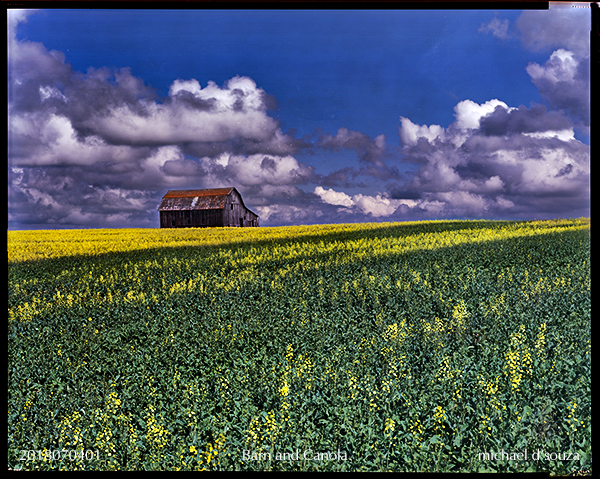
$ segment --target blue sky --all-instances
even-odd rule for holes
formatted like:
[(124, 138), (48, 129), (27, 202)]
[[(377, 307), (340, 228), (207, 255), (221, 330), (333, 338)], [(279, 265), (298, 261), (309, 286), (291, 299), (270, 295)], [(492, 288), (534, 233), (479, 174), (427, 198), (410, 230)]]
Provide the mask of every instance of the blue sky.
[(36, 228), (158, 226), (156, 207), (167, 189), (236, 186), (264, 225), (457, 218), (541, 218), (589, 215), (589, 10), (569, 6), (542, 11), (444, 10), (314, 10), (9, 10), (9, 178), (8, 228)]

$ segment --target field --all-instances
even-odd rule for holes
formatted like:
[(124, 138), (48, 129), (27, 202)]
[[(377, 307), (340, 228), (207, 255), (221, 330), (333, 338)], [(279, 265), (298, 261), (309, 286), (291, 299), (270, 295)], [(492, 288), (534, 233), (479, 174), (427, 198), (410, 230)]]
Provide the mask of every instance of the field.
[(204, 470), (457, 471), (534, 471), (561, 474), (591, 473), (591, 362), (590, 219), (542, 221), (452, 221), (232, 229), (155, 230), (147, 229), (38, 231), (8, 231), (8, 468), (28, 470)]

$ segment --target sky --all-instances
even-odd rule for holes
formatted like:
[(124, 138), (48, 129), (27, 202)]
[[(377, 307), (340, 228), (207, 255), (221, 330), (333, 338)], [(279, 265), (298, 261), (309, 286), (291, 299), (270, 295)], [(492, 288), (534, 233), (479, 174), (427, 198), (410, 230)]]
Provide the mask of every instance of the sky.
[(7, 10), (8, 86), (8, 229), (159, 227), (157, 207), (167, 190), (236, 186), (248, 207), (260, 216), (260, 226), (449, 219), (542, 219), (590, 216), (590, 9), (580, 4), (551, 5), (548, 10), (245, 10), (75, 9)]

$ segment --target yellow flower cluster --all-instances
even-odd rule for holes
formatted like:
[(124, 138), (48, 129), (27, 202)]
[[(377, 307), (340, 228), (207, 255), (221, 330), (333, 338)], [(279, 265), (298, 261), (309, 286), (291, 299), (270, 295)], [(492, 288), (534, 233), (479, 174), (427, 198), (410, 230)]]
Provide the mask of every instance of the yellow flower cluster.
[(151, 404), (149, 404), (146, 409), (146, 413), (144, 418), (146, 423), (146, 439), (151, 443), (155, 443), (160, 449), (166, 445), (169, 432), (164, 428), (162, 415), (159, 412), (157, 415), (155, 407)]
[(568, 436), (570, 432), (576, 432), (579, 427), (585, 428), (585, 424), (584, 421), (581, 421), (575, 417), (575, 411), (577, 407), (577, 404), (574, 400), (567, 405), (567, 410), (568, 414), (567, 417), (567, 421), (569, 429), (566, 433)]
[(501, 409), (505, 409), (505, 406), (501, 406), (496, 396), (499, 388), (499, 377), (496, 377), (495, 380), (487, 380), (483, 375), (478, 375), (477, 380), (483, 394), (485, 394), (489, 401), (495, 409), (499, 410)]
[(163, 426), (164, 420), (161, 414), (157, 412), (155, 407), (150, 403), (146, 408), (144, 418), (146, 425), (145, 437), (146, 441), (149, 445), (150, 449), (149, 459), (158, 470), (164, 462), (165, 456), (165, 448), (168, 442), (169, 431)]
[(543, 357), (546, 352), (545, 348), (546, 342), (546, 323), (542, 323), (539, 328), (539, 330), (534, 347), (538, 356), (539, 357)]
[(117, 393), (113, 391), (109, 393), (109, 396), (106, 403), (106, 407), (108, 414), (113, 415), (115, 415), (121, 405), (121, 401), (118, 397)]
[(413, 437), (414, 442), (419, 443), (419, 447), (422, 447), (422, 437), (424, 430), (422, 424), (417, 416), (410, 421), (409, 426), (409, 430)]
[[(226, 436), (222, 431), (218, 436), (213, 443), (209, 443), (206, 450), (204, 452), (199, 464), (203, 466), (201, 470), (205, 470), (212, 469), (218, 470), (219, 466), (219, 459), (226, 441)], [(190, 446), (190, 452), (195, 453), (197, 452), (194, 446)]]
[(64, 448), (73, 449), (78, 449), (83, 447), (83, 439), (81, 427), (81, 421), (82, 417), (80, 411), (74, 411), (73, 413), (65, 417), (61, 420), (59, 425), (60, 431), (60, 442)]
[(406, 325), (406, 318), (399, 323), (388, 324), (382, 336), (388, 345), (381, 347), (381, 353), (387, 361), (388, 371), (387, 377), (382, 382), (382, 389), (386, 394), (390, 394), (394, 386), (403, 378), (410, 378), (410, 373), (405, 368), (404, 363), (407, 355), (401, 353), (402, 345), (411, 333)]
[(293, 362), (293, 349), (292, 345), (288, 345), (286, 349), (286, 366), (283, 373), (282, 384), (279, 390), (280, 397), (282, 398), (281, 409), (282, 420), (283, 424), (288, 423), (290, 418), (290, 404), (287, 397), (290, 392), (290, 388), (289, 379), (291, 379), (291, 374)]
[(271, 410), (264, 416), (254, 417), (251, 422), (247, 431), (246, 440), (247, 447), (254, 449), (258, 452), (262, 452), (272, 444), (277, 439), (280, 427), (277, 420), (275, 411)]
[(421, 323), (423, 328), (423, 333), (426, 340), (435, 345), (438, 350), (444, 348), (445, 341), (447, 329), (445, 324), (443, 320), (436, 316), (433, 321), (430, 323), (423, 319), (421, 319)]
[(458, 334), (462, 334), (466, 326), (466, 318), (470, 317), (463, 299), (458, 304), (453, 307), (452, 320), (449, 327), (449, 332), (454, 330)]
[(393, 420), (389, 418), (386, 418), (384, 428), (384, 434), (389, 434), (393, 433), (396, 425), (396, 422)]
[[(482, 305), (485, 311), (486, 316), (491, 315), (498, 319), (500, 319), (507, 309), (507, 306), (505, 302), (505, 294), (503, 291), (502, 293), (493, 295)], [(509, 272), (509, 281), (512, 281), (512, 272)], [(504, 278), (504, 276), (501, 277)]]
[(447, 421), (447, 418), (445, 410), (440, 406), (437, 406), (434, 412), (434, 414), (435, 430), (441, 432), (441, 429), (445, 429), (445, 425), (444, 422)]
[(359, 393), (360, 389), (361, 389), (359, 385), (358, 378), (355, 376), (351, 376), (349, 379), (349, 384), (350, 394), (349, 399), (356, 399)]
[(530, 352), (526, 342), (525, 326), (520, 324), (519, 331), (512, 333), (510, 337), (510, 347), (509, 351), (505, 353), (505, 374), (507, 374), (510, 380), (511, 386), (513, 392), (518, 392), (522, 381), (525, 375), (531, 375), (532, 369), (532, 360)]
[(450, 358), (447, 356), (442, 359), (438, 370), (434, 376), (434, 379), (443, 382), (451, 382), (455, 378), (455, 374), (459, 374), (459, 370), (452, 370), (449, 362)]
[(489, 436), (491, 436), (492, 427), (491, 426), (490, 417), (486, 415), (480, 415), (481, 423), (481, 429), (478, 430), (479, 433), (485, 433)]

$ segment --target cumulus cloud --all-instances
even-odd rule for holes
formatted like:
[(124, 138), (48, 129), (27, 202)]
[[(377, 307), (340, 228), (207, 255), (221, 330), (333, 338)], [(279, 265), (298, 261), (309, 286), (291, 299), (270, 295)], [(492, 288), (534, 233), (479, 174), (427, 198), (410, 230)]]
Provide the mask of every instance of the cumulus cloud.
[(527, 108), (522, 105), (518, 108), (508, 108), (499, 105), (490, 113), (481, 118), (479, 124), (480, 131), (485, 135), (491, 135), (498, 136), (522, 133), (557, 132), (568, 130), (572, 130), (572, 123), (561, 111), (552, 111), (548, 112), (545, 106), (537, 104)]
[(125, 103), (116, 105), (100, 115), (93, 116), (82, 125), (112, 143), (145, 145), (172, 144), (192, 142), (226, 142), (238, 137), (265, 142), (274, 135), (278, 127), (277, 122), (266, 114), (266, 109), (261, 99), (263, 93), (250, 78), (236, 77), (227, 82), (222, 89), (212, 83), (204, 89), (197, 89), (195, 80), (188, 82), (178, 82), (177, 89), (172, 86), (168, 100), (163, 103), (148, 103), (142, 108)]
[(469, 100), (465, 100), (458, 103), (454, 108), (456, 121), (455, 126), (459, 129), (463, 130), (479, 128), (480, 119), (494, 111), (499, 106), (508, 109), (508, 105), (498, 99), (494, 99), (478, 105), (476, 102)]
[(356, 207), (364, 213), (369, 214), (376, 218), (385, 216), (389, 216), (393, 214), (401, 203), (401, 200), (394, 200), (380, 194), (374, 196), (358, 194), (352, 197)]
[(413, 200), (399, 199), (394, 199), (385, 194), (368, 195), (358, 194), (351, 196), (343, 192), (330, 189), (325, 189), (321, 186), (317, 186), (314, 190), (314, 193), (319, 196), (322, 202), (331, 205), (342, 206), (337, 211), (355, 215), (357, 213), (364, 215), (369, 219), (385, 217), (393, 215), (401, 205), (407, 205), (412, 207), (416, 204)]
[(542, 97), (548, 104), (556, 108), (562, 109), (570, 114), (575, 119), (581, 121), (584, 126), (589, 127), (590, 123), (590, 90), (589, 57), (579, 58), (571, 51), (560, 49), (552, 53), (545, 65), (540, 65), (534, 62), (530, 63), (526, 69), (533, 82), (539, 90)]
[[(526, 49), (536, 52), (552, 52), (545, 64), (541, 65), (532, 61), (526, 69), (532, 81), (539, 90), (543, 99), (549, 107), (561, 109), (571, 116), (585, 132), (589, 132), (590, 120), (590, 40), (591, 17), (589, 8), (574, 8), (569, 4), (562, 5), (554, 3), (549, 10), (525, 10), (515, 21), (514, 35)], [(497, 37), (505, 39), (510, 37), (508, 19), (494, 18), (488, 25), (481, 25), (480, 32), (491, 33)]]
[(314, 191), (324, 202), (333, 205), (337, 205), (347, 207), (352, 207), (355, 203), (352, 198), (348, 195), (342, 192), (338, 192), (331, 189), (326, 190), (321, 186), (317, 186)]
[(291, 156), (281, 156), (258, 154), (243, 156), (224, 153), (214, 159), (206, 157), (199, 159), (198, 165), (204, 176), (203, 181), (215, 184), (235, 184), (250, 187), (278, 186), (283, 185), (290, 186), (305, 183), (314, 176), (314, 169), (301, 163), (295, 158)]
[(306, 147), (306, 143), (282, 132), (277, 121), (268, 114), (277, 102), (250, 78), (237, 75), (219, 86), (214, 81), (202, 86), (196, 79), (174, 79), (166, 97), (160, 98), (154, 90), (132, 74), (130, 68), (90, 68), (85, 72), (74, 71), (63, 53), (46, 49), (43, 44), (17, 39), (16, 30), (31, 12), (10, 10), (8, 14), (9, 88), (9, 225), (30, 225), (53, 224), (83, 226), (133, 221), (142, 226), (156, 223), (156, 206), (166, 188), (191, 188), (235, 185), (256, 204), (284, 200), (300, 193), (298, 186), (314, 176), (314, 169), (297, 161), (293, 154)]
[(404, 145), (405, 161), (420, 165), (410, 181), (393, 189), (392, 199), (414, 199), (413, 206), (407, 205), (411, 214), (428, 214), (450, 216), (487, 216), (492, 215), (510, 217), (522, 215), (525, 211), (535, 215), (555, 215), (558, 207), (547, 200), (549, 196), (561, 197), (560, 212), (571, 211), (573, 215), (586, 214), (589, 201), (589, 147), (574, 138), (572, 121), (562, 111), (550, 111), (543, 105), (511, 107), (497, 99), (481, 104), (466, 100), (455, 106), (455, 121), (446, 128), (436, 128), (432, 134), (431, 127), (416, 125), (402, 117), (399, 133)]
[(255, 208), (262, 221), (266, 221), (278, 225), (303, 224), (317, 223), (323, 214), (323, 212), (319, 209), (300, 207), (296, 205), (288, 204), (277, 204), (273, 205), (259, 206)]
[(444, 133), (444, 129), (438, 125), (432, 125), (428, 126), (424, 125), (420, 126), (415, 124), (408, 118), (400, 117), (401, 124), (400, 131), (400, 138), (403, 144), (408, 145), (416, 145), (419, 138), (424, 138), (428, 141), (432, 142), (437, 138), (442, 137)]

